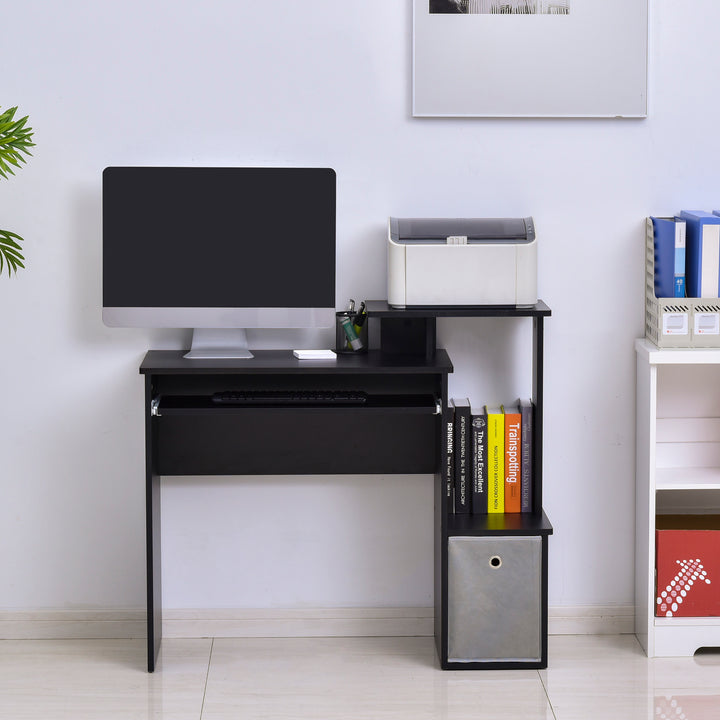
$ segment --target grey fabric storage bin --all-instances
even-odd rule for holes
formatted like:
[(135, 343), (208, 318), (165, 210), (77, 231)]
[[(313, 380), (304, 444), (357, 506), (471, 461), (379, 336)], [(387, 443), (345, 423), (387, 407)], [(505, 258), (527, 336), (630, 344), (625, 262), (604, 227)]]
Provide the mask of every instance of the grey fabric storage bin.
[(448, 662), (491, 662), (506, 661), (537, 662), (541, 661), (542, 567), (542, 540), (541, 536), (483, 537), (453, 536), (448, 539)]

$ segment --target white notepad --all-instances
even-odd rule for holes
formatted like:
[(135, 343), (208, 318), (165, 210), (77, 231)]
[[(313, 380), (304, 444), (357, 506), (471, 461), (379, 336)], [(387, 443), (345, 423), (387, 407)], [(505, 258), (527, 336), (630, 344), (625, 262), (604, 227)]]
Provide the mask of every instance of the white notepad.
[(334, 351), (326, 349), (311, 349), (309, 350), (293, 350), (293, 355), (297, 358), (303, 360), (335, 360), (337, 356)]

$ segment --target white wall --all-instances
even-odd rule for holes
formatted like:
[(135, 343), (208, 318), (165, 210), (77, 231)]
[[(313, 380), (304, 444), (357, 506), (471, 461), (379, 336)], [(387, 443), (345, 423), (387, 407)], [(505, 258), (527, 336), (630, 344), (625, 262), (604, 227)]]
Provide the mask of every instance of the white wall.
[[(643, 333), (643, 221), (646, 214), (718, 207), (717, 34), (720, 6), (710, 0), (698, 0), (691, 14), (668, 0), (651, 3), (649, 113), (647, 120), (499, 120), (415, 119), (411, 117), (411, 3), (380, 0), (295, 2), (111, 0), (107, 2), (26, 0), (5, 11), (0, 106), (20, 105), (36, 129), (36, 155), (16, 177), (0, 183), (0, 225), (25, 236), (28, 270), (0, 281), (0, 399), (0, 526), (1, 608), (139, 608), (144, 606), (144, 528), (142, 394), (138, 365), (147, 347), (183, 347), (187, 333), (106, 329), (100, 321), (100, 176), (108, 164), (329, 165), (338, 171), (339, 299), (385, 297), (384, 228), (387, 216), (534, 216), (539, 233), (539, 294), (554, 310), (546, 325), (546, 509), (556, 530), (550, 545), (550, 606), (631, 603), (633, 594), (634, 338)], [(165, 607), (419, 606), (432, 604), (432, 500), (430, 478), (348, 477), (170, 480), (164, 490)], [(485, 368), (503, 368), (502, 352), (516, 348), (524, 328), (490, 321), (441, 321), (438, 332), (456, 364), (450, 393), (502, 401), (530, 391), (519, 380), (477, 378), (474, 357), (489, 348)], [(280, 342), (260, 334), (252, 338), (260, 345)]]

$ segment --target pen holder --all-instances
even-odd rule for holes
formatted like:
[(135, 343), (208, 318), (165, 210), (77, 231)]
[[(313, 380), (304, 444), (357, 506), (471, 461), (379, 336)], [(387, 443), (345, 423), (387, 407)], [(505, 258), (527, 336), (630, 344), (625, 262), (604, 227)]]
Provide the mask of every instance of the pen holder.
[(368, 346), (368, 324), (366, 315), (362, 315), (359, 324), (356, 313), (349, 311), (336, 312), (336, 353), (358, 353), (367, 352)]

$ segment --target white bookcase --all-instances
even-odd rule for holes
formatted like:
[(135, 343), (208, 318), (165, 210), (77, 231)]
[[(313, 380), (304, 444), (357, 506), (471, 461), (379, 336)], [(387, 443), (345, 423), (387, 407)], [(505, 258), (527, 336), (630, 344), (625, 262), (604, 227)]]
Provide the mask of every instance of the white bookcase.
[(690, 656), (700, 647), (720, 647), (720, 618), (707, 617), (689, 618), (655, 618), (655, 543), (656, 515), (661, 514), (720, 513), (720, 349), (660, 349), (648, 340), (640, 339), (636, 341), (637, 376), (636, 399), (636, 539), (635, 633), (649, 657)]

